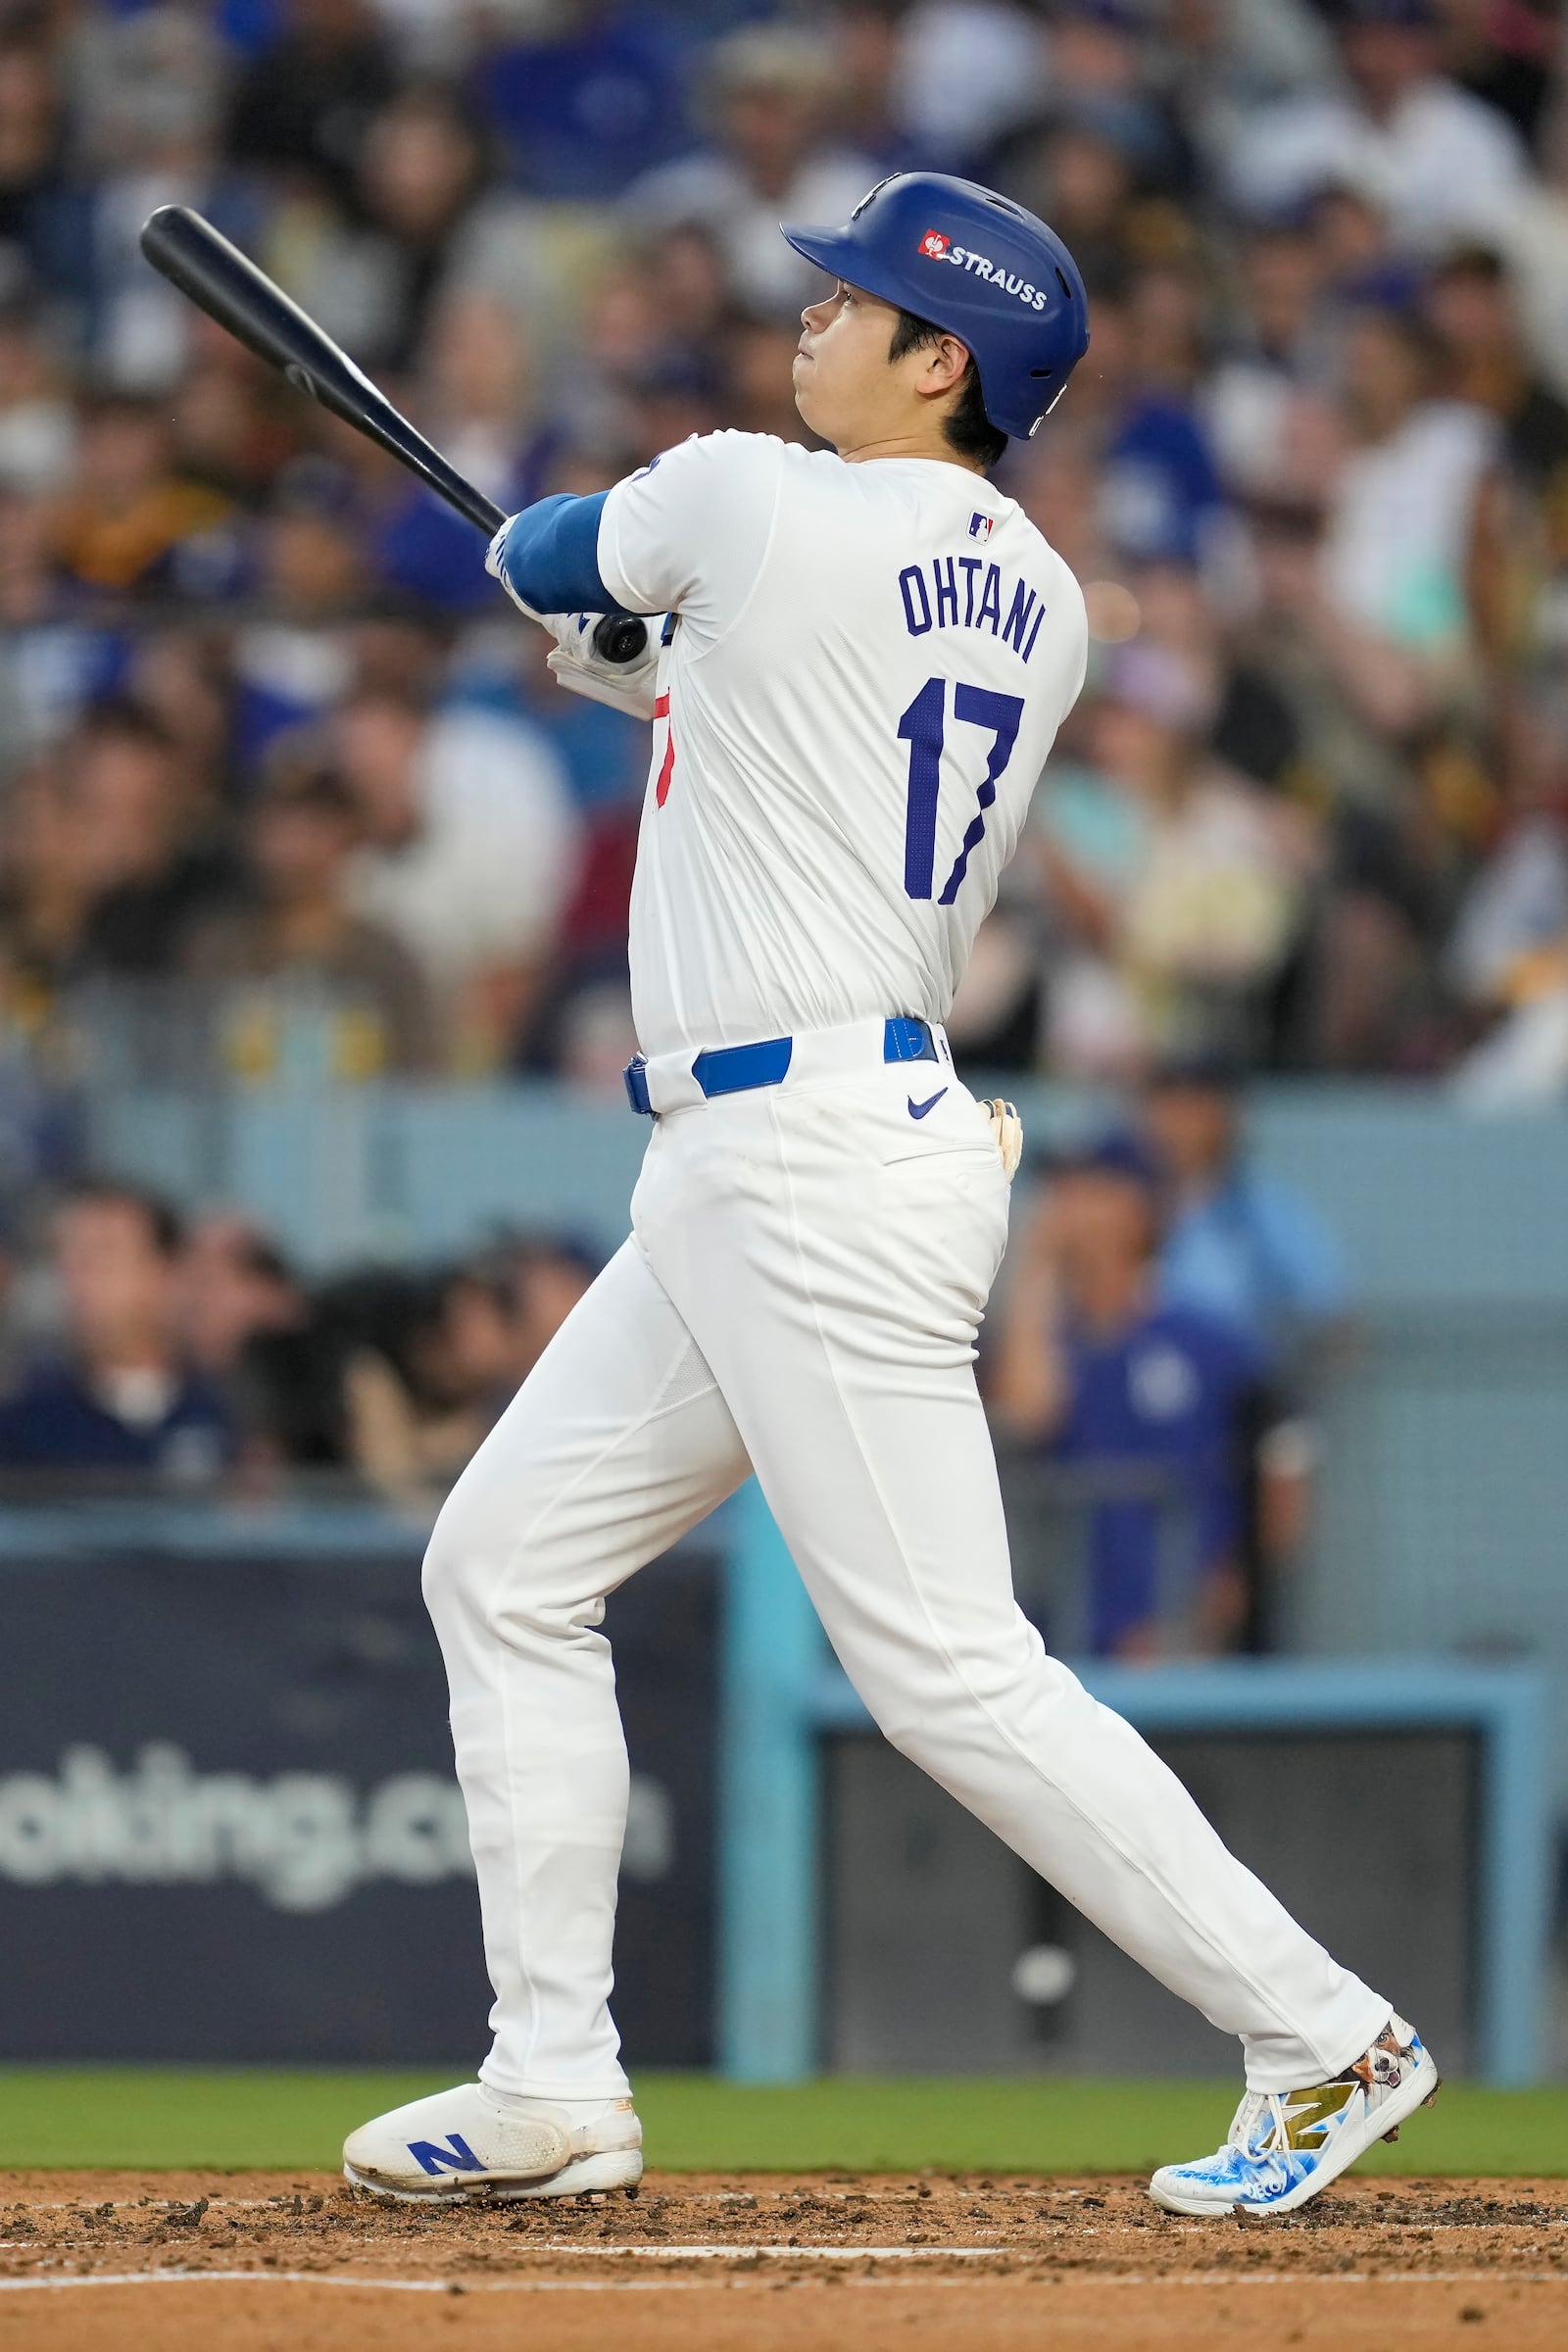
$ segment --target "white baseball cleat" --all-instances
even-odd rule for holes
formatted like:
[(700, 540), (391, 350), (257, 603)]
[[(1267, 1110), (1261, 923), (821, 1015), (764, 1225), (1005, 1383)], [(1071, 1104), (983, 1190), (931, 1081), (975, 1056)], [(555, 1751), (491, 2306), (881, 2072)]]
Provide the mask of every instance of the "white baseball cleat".
[(1173, 2213), (1203, 2217), (1226, 2216), (1239, 2207), (1248, 2212), (1286, 2212), (1305, 2203), (1365, 2153), (1376, 2140), (1396, 2138), (1399, 2125), (1420, 2106), (1432, 2103), (1441, 2082), (1436, 2063), (1412, 2028), (1396, 2014), (1369, 2049), (1338, 2078), (1315, 2086), (1286, 2093), (1249, 2092), (1244, 2096), (1225, 2145), (1213, 2156), (1187, 2164), (1162, 2167), (1153, 2174), (1149, 2190), (1154, 2202)]
[(550, 2197), (636, 2186), (642, 2172), (642, 2132), (631, 2099), (561, 2102), (500, 2095), (472, 2082), (404, 2105), (357, 2129), (344, 2144), (344, 2176), (351, 2184), (384, 2197), (410, 2201), (460, 2201), (471, 2194), (504, 2198)]

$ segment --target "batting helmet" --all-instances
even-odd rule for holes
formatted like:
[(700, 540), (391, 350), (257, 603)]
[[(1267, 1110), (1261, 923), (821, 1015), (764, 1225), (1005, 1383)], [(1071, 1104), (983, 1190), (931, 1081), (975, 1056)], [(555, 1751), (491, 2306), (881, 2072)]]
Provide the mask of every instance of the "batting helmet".
[(1054, 404), (1089, 343), (1087, 299), (1081, 275), (1066, 246), (1046, 224), (1022, 207), (972, 182), (941, 173), (896, 172), (873, 188), (841, 229), (780, 223), (789, 245), (830, 274), (930, 321), (963, 341), (975, 361), (987, 418), (996, 428), (1015, 437), (1030, 437)]

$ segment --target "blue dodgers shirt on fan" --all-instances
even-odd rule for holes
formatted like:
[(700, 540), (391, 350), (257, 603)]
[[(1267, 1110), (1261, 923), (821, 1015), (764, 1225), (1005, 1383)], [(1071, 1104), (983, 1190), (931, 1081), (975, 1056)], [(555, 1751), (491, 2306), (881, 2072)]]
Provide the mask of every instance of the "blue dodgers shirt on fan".
[(1184, 1600), (1203, 1578), (1234, 1558), (1244, 1524), (1246, 1467), (1241, 1445), (1242, 1412), (1264, 1379), (1263, 1359), (1234, 1326), (1189, 1307), (1154, 1305), (1117, 1334), (1102, 1340), (1075, 1322), (1063, 1334), (1072, 1402), (1050, 1449), (1056, 1458), (1101, 1466), (1165, 1467), (1177, 1491), (1171, 1499), (1133, 1497), (1097, 1502), (1090, 1511), (1088, 1542), (1088, 1640), (1093, 1654), (1111, 1654), (1128, 1634), (1153, 1617), (1161, 1595), (1161, 1546), (1170, 1544), (1176, 1584)]

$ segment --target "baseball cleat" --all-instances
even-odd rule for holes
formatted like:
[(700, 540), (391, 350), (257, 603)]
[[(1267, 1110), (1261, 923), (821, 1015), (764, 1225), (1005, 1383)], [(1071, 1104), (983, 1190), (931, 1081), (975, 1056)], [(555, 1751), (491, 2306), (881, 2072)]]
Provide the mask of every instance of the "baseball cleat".
[(344, 2176), (350, 2183), (381, 2196), (408, 2201), (461, 2201), (473, 2193), (489, 2198), (552, 2197), (636, 2186), (642, 2172), (641, 2128), (630, 2098), (564, 2102), (499, 2095), (473, 2082), (404, 2105), (357, 2129), (344, 2143)]
[(1436, 2064), (1412, 2028), (1396, 2014), (1369, 2049), (1333, 2082), (1283, 2093), (1248, 2092), (1242, 2100), (1225, 2145), (1213, 2156), (1188, 2164), (1159, 2167), (1149, 2189), (1154, 2203), (1176, 2214), (1204, 2217), (1226, 2216), (1238, 2208), (1250, 2213), (1288, 2212), (1305, 2203), (1364, 2154), (1378, 2138), (1396, 2139), (1400, 2124), (1420, 2106), (1432, 2103), (1441, 2082)]

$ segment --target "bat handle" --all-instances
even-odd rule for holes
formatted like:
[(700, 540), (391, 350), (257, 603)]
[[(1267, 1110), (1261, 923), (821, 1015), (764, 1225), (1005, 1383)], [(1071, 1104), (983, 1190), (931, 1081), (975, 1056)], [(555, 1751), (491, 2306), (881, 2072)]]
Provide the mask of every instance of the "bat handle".
[(645, 623), (638, 615), (607, 614), (598, 623), (593, 634), (594, 649), (602, 659), (616, 664), (627, 663), (641, 659), (647, 647), (648, 635)]

